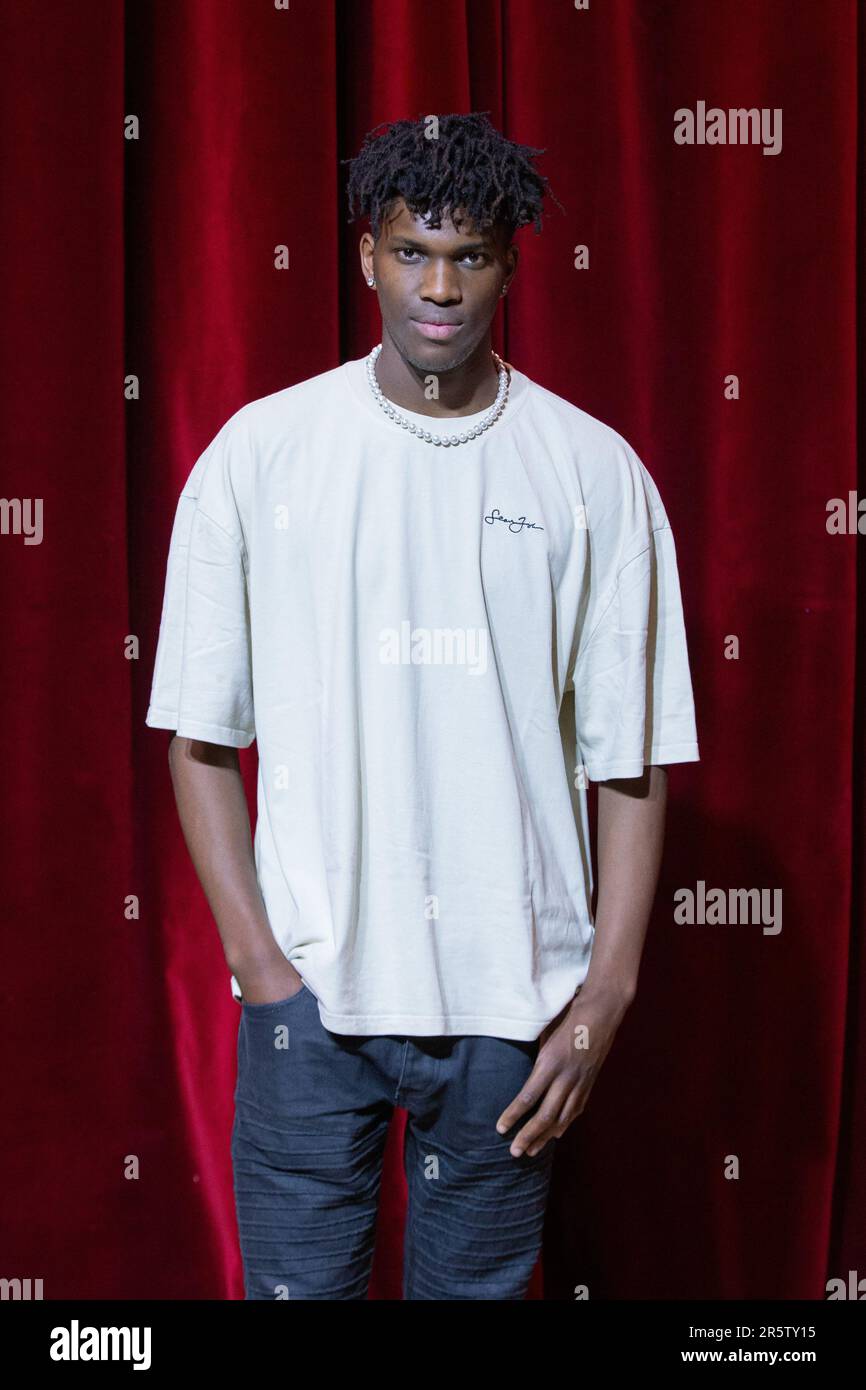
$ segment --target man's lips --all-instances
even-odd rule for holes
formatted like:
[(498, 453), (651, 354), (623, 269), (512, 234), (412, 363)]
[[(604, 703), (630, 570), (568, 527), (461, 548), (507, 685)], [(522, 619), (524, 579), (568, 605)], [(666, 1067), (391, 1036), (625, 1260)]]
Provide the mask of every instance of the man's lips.
[(418, 331), (426, 337), (435, 340), (447, 340), (456, 335), (462, 325), (456, 322), (430, 321), (413, 320)]

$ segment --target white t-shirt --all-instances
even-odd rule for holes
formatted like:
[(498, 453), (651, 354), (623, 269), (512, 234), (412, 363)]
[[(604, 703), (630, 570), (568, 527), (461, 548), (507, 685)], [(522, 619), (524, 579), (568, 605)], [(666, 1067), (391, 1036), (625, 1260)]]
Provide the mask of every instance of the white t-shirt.
[[(147, 723), (195, 739), (241, 748), (258, 741), (256, 858), (259, 883), (275, 939), (317, 998), (322, 1024), (337, 1034), (485, 1035), (533, 1041), (585, 980), (594, 936), (587, 797), (581, 768), (591, 780), (641, 775), (644, 766), (700, 759), (674, 540), (657, 487), (635, 452), (616, 431), (511, 367), (510, 400), (496, 423), (470, 443), (439, 447), (417, 438), (388, 417), (370, 392), (363, 357), (242, 406), (197, 459), (178, 500)], [(402, 412), (436, 434), (465, 432), (488, 413), (447, 420)]]

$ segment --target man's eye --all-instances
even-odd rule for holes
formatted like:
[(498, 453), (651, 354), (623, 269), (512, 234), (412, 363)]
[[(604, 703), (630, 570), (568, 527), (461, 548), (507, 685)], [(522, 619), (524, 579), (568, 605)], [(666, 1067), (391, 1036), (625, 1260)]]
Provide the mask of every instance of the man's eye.
[[(477, 252), (466, 253), (461, 259), (465, 261), (470, 260), (473, 265), (484, 259), (483, 253)], [(417, 250), (410, 248), (397, 248), (397, 254), (402, 257), (414, 257), (420, 254)]]

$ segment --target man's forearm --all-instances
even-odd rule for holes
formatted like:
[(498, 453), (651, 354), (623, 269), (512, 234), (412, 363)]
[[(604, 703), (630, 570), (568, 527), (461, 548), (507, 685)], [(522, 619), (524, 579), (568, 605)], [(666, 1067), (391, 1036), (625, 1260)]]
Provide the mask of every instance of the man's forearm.
[(595, 918), (596, 935), (584, 990), (613, 989), (621, 993), (627, 1004), (635, 994), (644, 941), (657, 884), (663, 846), (667, 793), (667, 770), (661, 766), (650, 766), (641, 778), (613, 779), (598, 784), (598, 897)]
[(277, 960), (285, 961), (272, 933), (256, 875), (248, 808), (236, 749), (174, 736), (169, 745), (169, 764), (178, 812), (188, 849), (217, 924), (227, 964), (233, 973)]

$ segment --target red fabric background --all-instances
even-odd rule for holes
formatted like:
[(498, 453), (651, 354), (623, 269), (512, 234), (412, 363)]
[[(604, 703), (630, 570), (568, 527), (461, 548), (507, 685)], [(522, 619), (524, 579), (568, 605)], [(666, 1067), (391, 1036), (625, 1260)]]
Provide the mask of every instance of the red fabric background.
[[(863, 538), (826, 534), (826, 502), (858, 488), (855, 402), (863, 371), (857, 251), (863, 206), (857, 131), (864, 15), (851, 0), (596, 1), (583, 13), (568, 0), (292, 1), (288, 12), (251, 0), (46, 4), (0, 12), (5, 311), (2, 338), (4, 496), (43, 498), (43, 544), (0, 535), (7, 679), (2, 683), (5, 1087), (0, 1276), (43, 1278), (45, 1297), (242, 1298), (229, 1154), (238, 1016), (216, 931), (183, 844), (166, 765), (167, 735), (144, 727), (174, 502), (197, 454), (240, 405), (365, 353), (381, 336), (375, 296), (363, 282), (339, 164), (378, 122), (430, 112), (486, 110), (508, 136), (548, 150), (540, 162), (567, 214), (550, 207), (542, 235), (518, 233), (523, 259), (493, 342), (511, 363), (624, 433), (660, 484), (677, 541), (703, 760), (671, 770), (667, 847), (638, 993), (584, 1113), (559, 1143), (543, 1264), (543, 1297), (566, 1300), (585, 1282), (592, 1298), (822, 1298), (827, 1277), (866, 1270), (863, 817)], [(696, 104), (783, 108), (783, 150), (674, 144), (673, 111)], [(783, 930), (675, 924), (672, 893), (703, 879), (709, 887), (783, 889)], [(389, 1148), (372, 1297), (399, 1298), (403, 1193), (398, 1122)], [(241, 755), (254, 812), (255, 747)], [(591, 270), (573, 269), (573, 247), (589, 244)], [(740, 376), (741, 399), (724, 400), (726, 374)], [(289, 246), (290, 270), (273, 269), (274, 246)], [(724, 1179), (726, 1155), (740, 1156), (740, 1180)], [(740, 637), (740, 660), (724, 659), (727, 635)], [(124, 399), (126, 375), (138, 378), (140, 399)], [(140, 138), (123, 138), (128, 115), (140, 120)]]

